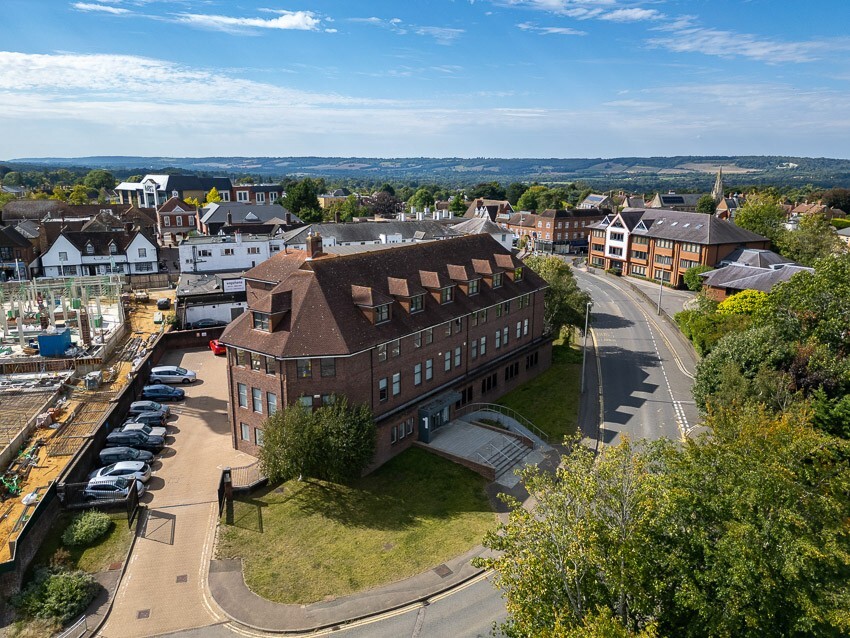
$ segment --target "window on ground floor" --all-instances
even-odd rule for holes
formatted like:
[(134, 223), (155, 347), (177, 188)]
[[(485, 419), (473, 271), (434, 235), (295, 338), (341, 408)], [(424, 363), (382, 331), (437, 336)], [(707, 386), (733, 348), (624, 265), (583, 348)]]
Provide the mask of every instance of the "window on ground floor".
[(245, 441), (251, 441), (251, 428), (248, 424), (244, 423), (240, 423), (240, 438)]

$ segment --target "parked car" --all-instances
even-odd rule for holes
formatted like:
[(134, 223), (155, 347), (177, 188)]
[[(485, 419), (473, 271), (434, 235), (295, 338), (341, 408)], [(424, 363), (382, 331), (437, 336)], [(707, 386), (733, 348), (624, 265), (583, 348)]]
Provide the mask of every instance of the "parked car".
[(159, 298), (156, 303), (157, 309), (161, 310), (165, 310), (170, 309), (171, 305), (171, 299), (167, 298)]
[(122, 461), (137, 461), (149, 463), (153, 460), (154, 456), (152, 452), (145, 450), (140, 450), (130, 447), (110, 447), (102, 449), (99, 456), (101, 464), (108, 465)]
[[(132, 402), (127, 414), (138, 414), (143, 412), (156, 411), (163, 411), (166, 416), (170, 416), (170, 409), (169, 407), (155, 401), (146, 400)], [(171, 390), (170, 386), (165, 386)]]
[(165, 446), (164, 437), (149, 435), (145, 432), (139, 429), (135, 429), (129, 431), (117, 430), (109, 433), (106, 438), (105, 447), (130, 447), (153, 452), (158, 452)]
[(209, 346), (214, 355), (222, 355), (226, 354), (226, 349), (224, 345), (220, 343), (218, 339), (214, 339), (209, 342)]
[(194, 322), (190, 322), (186, 324), (186, 329), (198, 329), (218, 327), (226, 326), (228, 322), (222, 320), (210, 319), (201, 319)]
[[(118, 476), (120, 477), (111, 477), (90, 479), (84, 491), (85, 497), (89, 499), (125, 499), (129, 494), (134, 479)], [(139, 496), (145, 493), (145, 485), (140, 481), (135, 481)]]
[(138, 480), (143, 482), (147, 482), (151, 475), (151, 467), (146, 463), (138, 461), (120, 461), (100, 468), (90, 473), (89, 479), (113, 477), (121, 476)]
[(193, 383), (196, 379), (196, 372), (177, 366), (158, 366), (151, 369), (150, 380), (153, 383)]
[(143, 399), (158, 401), (178, 401), (184, 399), (186, 392), (182, 389), (159, 383), (147, 385), (143, 388), (142, 393)]
[(153, 426), (148, 424), (131, 421), (126, 421), (121, 427), (121, 431), (127, 431), (140, 430), (151, 436), (156, 436), (164, 439), (167, 434), (166, 428), (161, 426)]
[(155, 411), (148, 411), (133, 415), (128, 415), (126, 420), (139, 423), (143, 423), (154, 426), (161, 426), (165, 424), (166, 418), (164, 411), (160, 410)]

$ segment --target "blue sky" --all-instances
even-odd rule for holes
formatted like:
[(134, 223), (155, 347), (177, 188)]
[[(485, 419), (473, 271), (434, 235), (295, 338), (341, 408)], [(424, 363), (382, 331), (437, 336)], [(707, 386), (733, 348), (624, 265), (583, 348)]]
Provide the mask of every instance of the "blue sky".
[(768, 0), (317, 0), (296, 2), (267, 0), (4, 0), (0, 28), (0, 158), (85, 155), (250, 156), (608, 157), (695, 154), (778, 154), (850, 158), (850, 37), (841, 34), (850, 17), (848, 0), (815, 0), (809, 3)]

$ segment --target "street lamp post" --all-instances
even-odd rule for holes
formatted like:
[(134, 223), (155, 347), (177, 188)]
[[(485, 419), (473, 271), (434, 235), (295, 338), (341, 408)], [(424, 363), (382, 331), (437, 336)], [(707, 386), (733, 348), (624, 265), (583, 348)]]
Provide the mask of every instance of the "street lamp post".
[(659, 291), (657, 307), (657, 314), (660, 315), (661, 313), (661, 303), (663, 288), (663, 279), (660, 275), (659, 278)]
[(583, 394), (585, 387), (585, 375), (587, 352), (587, 341), (589, 321), (589, 316), (590, 310), (593, 304), (592, 302), (587, 302), (586, 307), (586, 312), (584, 332), (583, 359), (582, 363), (581, 386), (580, 393)]

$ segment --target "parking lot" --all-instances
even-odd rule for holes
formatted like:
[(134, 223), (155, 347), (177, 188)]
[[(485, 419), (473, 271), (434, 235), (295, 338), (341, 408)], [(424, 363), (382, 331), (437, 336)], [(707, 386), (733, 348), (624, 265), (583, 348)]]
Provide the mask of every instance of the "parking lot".
[(217, 491), (221, 468), (245, 466), (255, 459), (233, 449), (227, 415), (227, 385), (225, 360), (205, 348), (168, 353), (159, 365), (178, 365), (197, 372), (198, 379), (194, 384), (180, 385), (187, 392), (185, 401), (169, 403), (172, 415), (168, 422), (167, 446), (152, 465), (153, 474), (147, 484), (148, 492), (140, 499), (147, 507), (147, 513), (108, 621), (99, 636), (132, 638), (196, 627), (220, 621), (208, 604), (205, 592), (206, 574), (218, 516)]

